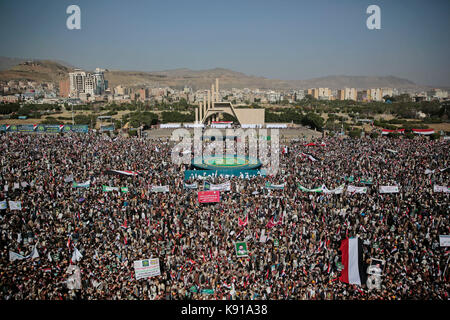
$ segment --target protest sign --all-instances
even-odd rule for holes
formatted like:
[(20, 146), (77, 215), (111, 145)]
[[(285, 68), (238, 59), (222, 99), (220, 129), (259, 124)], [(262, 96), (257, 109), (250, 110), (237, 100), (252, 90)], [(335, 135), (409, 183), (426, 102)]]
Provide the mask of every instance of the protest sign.
[(135, 273), (136, 280), (138, 280), (155, 276), (159, 276), (161, 274), (160, 269), (159, 260), (158, 258), (154, 258), (152, 259), (147, 259), (134, 261), (134, 265)]
[(169, 187), (168, 185), (166, 186), (151, 186), (151, 192), (169, 192)]
[(320, 187), (313, 189), (306, 188), (302, 186), (299, 184), (298, 183), (298, 187), (301, 191), (308, 192), (318, 192), (318, 193), (323, 191), (322, 187)]
[(66, 281), (67, 287), (67, 288), (71, 290), (76, 289), (81, 289), (81, 271), (79, 267), (74, 265), (69, 265), (65, 273), (70, 275)]
[(103, 185), (102, 187), (102, 191), (106, 192), (113, 191), (118, 191), (119, 189), (119, 187), (115, 187), (107, 186)]
[(338, 187), (334, 189), (330, 190), (324, 185), (323, 184), (322, 189), (323, 193), (328, 194), (340, 194), (344, 192), (344, 189), (345, 185), (343, 184)]
[(235, 244), (236, 256), (239, 257), (244, 257), (248, 256), (247, 242), (236, 242)]
[(184, 183), (184, 188), (187, 189), (197, 189), (198, 187), (197, 183), (189, 184)]
[(276, 189), (280, 190), (284, 189), (285, 185), (285, 183), (278, 185), (271, 184), (270, 182), (266, 182), (265, 187), (268, 189)]
[(9, 206), (10, 210), (22, 210), (21, 201), (9, 201)]
[(448, 186), (443, 186), (435, 185), (434, 184), (433, 191), (437, 193), (440, 192), (446, 193), (450, 193), (450, 188), (446, 187)]
[(359, 193), (363, 193), (363, 194), (367, 193), (367, 187), (357, 187), (352, 185), (348, 185), (350, 186), (347, 186), (347, 193), (352, 193), (350, 194)]
[(439, 235), (439, 240), (441, 248), (442, 247), (449, 247), (450, 245), (450, 235)]
[(382, 193), (398, 193), (399, 191), (399, 190), (398, 186), (380, 186), (379, 192)]
[(86, 181), (82, 183), (78, 183), (74, 181), (72, 185), (73, 188), (89, 188), (90, 186), (90, 180)]
[(198, 201), (201, 203), (220, 202), (220, 191), (199, 191), (198, 194)]
[(216, 185), (209, 182), (205, 181), (203, 187), (205, 191), (209, 190), (214, 191), (230, 191), (231, 189), (231, 184), (229, 181), (221, 184), (218, 184)]

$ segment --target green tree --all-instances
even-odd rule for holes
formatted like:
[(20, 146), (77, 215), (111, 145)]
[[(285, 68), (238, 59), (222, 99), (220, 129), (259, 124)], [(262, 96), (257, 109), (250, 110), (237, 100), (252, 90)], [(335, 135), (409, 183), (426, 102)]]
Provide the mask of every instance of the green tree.
[(324, 124), (324, 119), (320, 116), (314, 113), (311, 112), (302, 117), (301, 122), (302, 124), (306, 126), (311, 126), (309, 127), (314, 128), (320, 131), (323, 128)]

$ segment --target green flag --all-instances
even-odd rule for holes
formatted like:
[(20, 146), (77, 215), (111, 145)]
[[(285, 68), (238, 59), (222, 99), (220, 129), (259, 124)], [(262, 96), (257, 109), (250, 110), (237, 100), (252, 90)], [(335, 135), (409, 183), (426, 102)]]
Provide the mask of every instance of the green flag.
[(201, 292), (203, 294), (214, 294), (214, 289), (202, 289)]
[(236, 242), (235, 244), (235, 248), (237, 257), (244, 257), (248, 256), (247, 242)]
[(373, 183), (372, 179), (369, 179), (365, 180), (367, 179), (362, 179), (360, 182), (363, 184), (369, 184), (369, 185), (373, 184)]

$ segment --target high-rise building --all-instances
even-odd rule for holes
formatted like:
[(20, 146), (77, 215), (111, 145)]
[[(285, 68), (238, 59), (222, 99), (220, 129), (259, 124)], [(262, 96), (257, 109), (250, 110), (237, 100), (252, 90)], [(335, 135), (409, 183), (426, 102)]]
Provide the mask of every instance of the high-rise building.
[(367, 99), (370, 101), (382, 101), (382, 89), (380, 88), (376, 88), (372, 89), (368, 89), (367, 92)]
[(344, 99), (347, 100), (351, 100), (356, 101), (357, 99), (357, 92), (356, 88), (345, 88)]
[(328, 88), (310, 88), (312, 89), (308, 89), (307, 94), (311, 95), (313, 98), (321, 100), (330, 100), (330, 98), (332, 95), (331, 90)]
[(81, 70), (77, 69), (73, 72), (69, 73), (69, 79), (70, 85), (69, 89), (70, 93), (69, 95), (73, 97), (79, 97), (80, 93), (85, 93), (91, 95), (91, 96), (103, 94), (108, 87), (107, 82), (104, 78), (104, 70), (96, 67), (95, 73), (87, 73)]
[(357, 101), (367, 101), (368, 99), (368, 90), (362, 90), (357, 92)]
[(78, 69), (73, 72), (69, 73), (70, 89), (70, 96), (74, 97), (78, 97), (80, 93), (84, 93), (85, 87), (84, 89), (86, 73), (85, 72)]
[(84, 93), (91, 95), (89, 96), (94, 96), (96, 89), (96, 83), (94, 75), (88, 73), (85, 78), (84, 89)]
[(382, 91), (382, 97), (387, 96), (392, 97), (393, 95), (393, 89), (391, 88), (383, 88)]
[(100, 95), (103, 94), (108, 87), (107, 82), (104, 77), (104, 72), (105, 70), (100, 68), (96, 68), (95, 71), (94, 76), (93, 74), (95, 81), (95, 90), (94, 90), (96, 95)]
[(141, 101), (145, 101), (147, 98), (147, 89), (143, 88), (139, 90), (139, 98)]

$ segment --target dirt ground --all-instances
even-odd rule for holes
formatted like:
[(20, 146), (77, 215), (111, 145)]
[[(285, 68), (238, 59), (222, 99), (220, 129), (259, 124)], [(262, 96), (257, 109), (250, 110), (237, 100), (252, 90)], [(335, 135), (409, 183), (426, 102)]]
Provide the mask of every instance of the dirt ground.
[[(279, 134), (280, 142), (287, 142), (292, 139), (299, 138), (304, 138), (309, 141), (313, 138), (318, 138), (322, 137), (322, 133), (317, 131), (302, 127), (298, 128), (288, 129), (280, 129)], [(170, 137), (174, 129), (153, 129), (151, 130), (147, 130), (145, 131), (150, 138), (163, 138)], [(271, 129), (267, 129), (267, 134), (270, 135)], [(223, 135), (226, 135), (226, 130), (222, 129)], [(191, 133), (193, 136), (193, 129), (188, 129)]]

